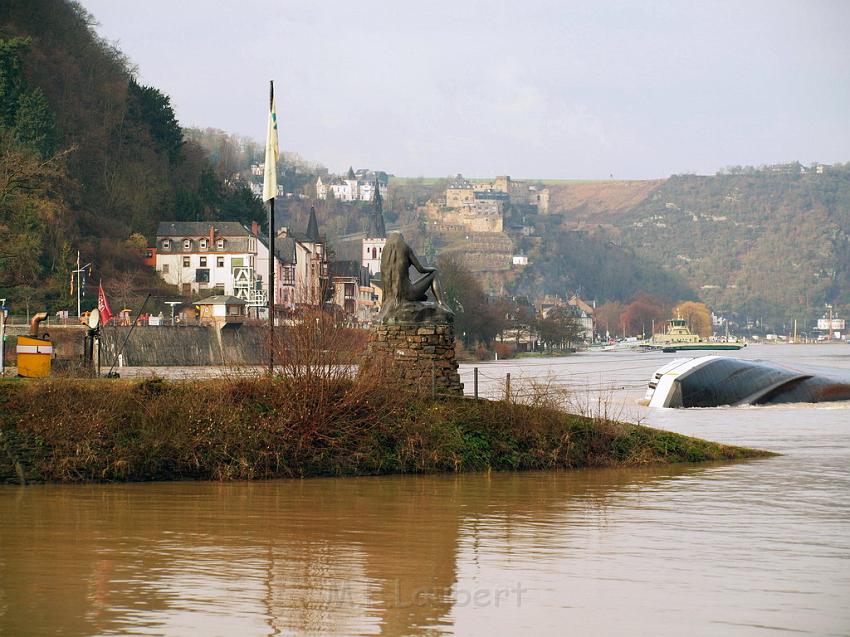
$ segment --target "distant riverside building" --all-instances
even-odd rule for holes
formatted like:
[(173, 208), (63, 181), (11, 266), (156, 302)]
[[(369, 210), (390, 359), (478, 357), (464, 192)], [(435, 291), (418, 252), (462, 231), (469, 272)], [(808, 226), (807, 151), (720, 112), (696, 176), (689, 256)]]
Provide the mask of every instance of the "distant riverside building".
[(426, 206), (425, 213), (434, 223), (434, 228), (447, 231), (452, 228), (462, 228), (471, 233), (502, 233), (504, 228), (504, 207), (509, 204), (535, 207), (539, 213), (546, 214), (549, 209), (549, 191), (521, 182), (512, 181), (509, 176), (499, 176), (492, 182), (471, 182), (458, 173), (446, 187), (444, 204), (432, 201)]
[(209, 293), (234, 296), (234, 272), (241, 268), (254, 269), (256, 264), (257, 240), (248, 229), (237, 222), (162, 222), (158, 225), (155, 252), (155, 268), (165, 282), (177, 286), (183, 295)]
[[(254, 223), (250, 229), (236, 222), (161, 222), (157, 230), (155, 268), (165, 282), (177, 286), (183, 295), (210, 293), (215, 296), (231, 296), (241, 299), (248, 308), (267, 308), (268, 291), (269, 239), (260, 232), (259, 224)], [(301, 305), (321, 305), (324, 301), (324, 292), (328, 284), (328, 261), (324, 239), (320, 236), (315, 210), (311, 209), (307, 230), (303, 235), (281, 227), (274, 242), (275, 276), (274, 306), (292, 310)]]
[(451, 208), (457, 208), (474, 205), (475, 197), (475, 191), (471, 183), (458, 174), (449, 184), (446, 189), (445, 195), (446, 199), (446, 207)]
[[(263, 195), (263, 182), (251, 182), (249, 186), (251, 191), (255, 196), (260, 197)], [(286, 193), (283, 185), (277, 185), (277, 196), (281, 197), (286, 195)]]
[(539, 214), (548, 214), (549, 210), (549, 198), (550, 192), (548, 188), (538, 189), (535, 187), (530, 187), (529, 190), (531, 191), (530, 195), (533, 200), (529, 203), (536, 204)]
[(243, 322), (246, 316), (246, 302), (243, 300), (234, 296), (222, 295), (216, 295), (200, 300), (195, 303), (199, 309), (199, 322), (203, 325), (212, 325), (220, 328), (227, 324), (239, 323)]
[(565, 316), (574, 319), (580, 328), (580, 334), (583, 340), (588, 342), (592, 341), (595, 331), (595, 302), (588, 303), (576, 295), (572, 295), (566, 302), (559, 296), (547, 294), (537, 301), (541, 316), (545, 318), (552, 316)]
[(491, 183), (482, 182), (472, 183), (459, 174), (450, 181), (445, 192), (445, 206), (450, 208), (474, 207), (479, 201), (495, 201), (520, 205), (528, 205), (537, 207), (539, 212), (544, 214), (548, 212), (549, 204), (549, 190), (545, 188), (540, 189), (523, 182), (513, 181), (510, 176), (499, 176)]
[(326, 200), (331, 192), (334, 199), (341, 202), (372, 201), (374, 197), (375, 183), (382, 197), (386, 198), (388, 190), (388, 176), (385, 172), (362, 169), (354, 171), (351, 167), (345, 177), (332, 176), (318, 177), (316, 183), (316, 195), (319, 200)]
[[(324, 292), (328, 285), (328, 257), (324, 238), (320, 234), (315, 209), (311, 207), (307, 228), (304, 233), (295, 232), (286, 227), (279, 228), (274, 243), (275, 271), (275, 306), (287, 309), (294, 309), (300, 306), (317, 306), (323, 304)], [(263, 235), (260, 239), (261, 254), (258, 258), (258, 268), (266, 277), (268, 269), (269, 242), (268, 237)]]
[(353, 321), (364, 323), (370, 321), (376, 310), (376, 300), (370, 284), (370, 276), (367, 268), (357, 261), (338, 261), (330, 264), (330, 276), (332, 284), (332, 293), (331, 302)]
[(265, 316), (268, 303), (268, 277), (269, 257), (274, 259), (275, 274), (274, 305), (277, 311), (292, 311), (304, 307), (325, 307), (345, 314), (351, 322), (365, 325), (373, 320), (380, 306), (382, 295), (379, 278), (381, 257), (386, 240), (380, 189), (372, 187), (374, 203), (366, 235), (362, 241), (362, 259), (329, 263), (325, 241), (320, 232), (315, 209), (311, 208), (306, 231), (300, 234), (285, 227), (278, 229), (271, 252), (269, 237), (261, 233), (256, 222), (249, 228), (235, 222), (163, 222), (158, 226), (156, 247), (147, 249), (155, 259), (155, 269), (168, 284), (176, 285), (184, 296), (199, 295), (206, 298), (194, 304), (201, 306), (201, 322), (218, 325), (240, 322), (249, 316)]
[(576, 319), (582, 327), (584, 341), (592, 341), (595, 330), (595, 307), (596, 303), (594, 300), (591, 305), (576, 295), (572, 295), (568, 301), (568, 305), (574, 309)]

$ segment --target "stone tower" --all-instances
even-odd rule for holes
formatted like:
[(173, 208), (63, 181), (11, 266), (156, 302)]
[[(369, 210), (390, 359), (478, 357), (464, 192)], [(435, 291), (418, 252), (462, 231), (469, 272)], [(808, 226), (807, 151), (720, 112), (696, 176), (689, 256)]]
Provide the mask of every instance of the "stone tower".
[(377, 178), (374, 185), (373, 208), (370, 214), (366, 235), (362, 242), (362, 265), (368, 268), (370, 275), (375, 276), (381, 270), (381, 257), (387, 240), (384, 220), (382, 212), (382, 199)]

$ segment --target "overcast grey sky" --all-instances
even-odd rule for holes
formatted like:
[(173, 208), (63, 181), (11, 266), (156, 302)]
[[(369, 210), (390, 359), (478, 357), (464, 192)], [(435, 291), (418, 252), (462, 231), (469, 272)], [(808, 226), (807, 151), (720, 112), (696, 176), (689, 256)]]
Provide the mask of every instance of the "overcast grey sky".
[(715, 2), (491, 0), (385, 0), (228, 0), (81, 0), (100, 24), (99, 34), (117, 44), (138, 67), (140, 80), (169, 93), (182, 125), (210, 126), (264, 140), (269, 79), (275, 79), (281, 146), (341, 172), (350, 165), (384, 170), (403, 176), (441, 176), (461, 172), (466, 175), (565, 178), (642, 178), (685, 172), (712, 173), (724, 165), (850, 160), (850, 1), (720, 0)]

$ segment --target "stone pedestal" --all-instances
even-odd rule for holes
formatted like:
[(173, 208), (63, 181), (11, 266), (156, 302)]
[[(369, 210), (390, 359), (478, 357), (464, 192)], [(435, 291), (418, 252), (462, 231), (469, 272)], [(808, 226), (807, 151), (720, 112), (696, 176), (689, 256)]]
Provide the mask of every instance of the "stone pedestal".
[(402, 387), (421, 392), (430, 392), (433, 386), (437, 393), (463, 395), (463, 387), (457, 370), (458, 366), (455, 356), (454, 326), (450, 323), (420, 323), (394, 321), (379, 324), (372, 329), (367, 350), (368, 362), (377, 365), (387, 364), (392, 379)]

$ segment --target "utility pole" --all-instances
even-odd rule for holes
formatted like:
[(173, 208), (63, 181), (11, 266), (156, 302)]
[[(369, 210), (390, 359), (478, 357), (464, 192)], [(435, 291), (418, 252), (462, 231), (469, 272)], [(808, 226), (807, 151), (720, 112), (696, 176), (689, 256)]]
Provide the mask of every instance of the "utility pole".
[(2, 298), (0, 301), (0, 377), (4, 376), (5, 368), (5, 327), (6, 323), (5, 314), (7, 309), (5, 305), (6, 299)]
[(833, 336), (833, 307), (831, 304), (827, 306), (829, 311), (828, 326), (829, 331), (828, 334), (828, 340), (832, 342)]

